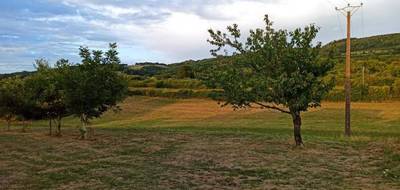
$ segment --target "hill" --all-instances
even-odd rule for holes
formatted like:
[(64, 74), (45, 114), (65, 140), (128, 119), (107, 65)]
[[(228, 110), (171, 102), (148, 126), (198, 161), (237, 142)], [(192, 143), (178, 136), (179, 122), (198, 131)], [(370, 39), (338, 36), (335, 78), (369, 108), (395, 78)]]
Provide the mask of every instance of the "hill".
[[(400, 33), (396, 33), (394, 34), (390, 34), (374, 36), (363, 38), (352, 38), (352, 53), (357, 55), (378, 54), (395, 55), (399, 55), (400, 51)], [(340, 53), (344, 54), (346, 50), (346, 38), (341, 40), (333, 41), (324, 46), (324, 49), (330, 49), (334, 48)]]
[(6, 78), (10, 77), (19, 76), (24, 77), (32, 74), (33, 73), (35, 72), (22, 71), (22, 72), (11, 73), (7, 74), (0, 74), (0, 80)]
[[(352, 39), (352, 67), (353, 99), (358, 100), (378, 101), (387, 99), (400, 98), (400, 33), (391, 34)], [(175, 64), (167, 65), (165, 69), (154, 75), (149, 72), (146, 76), (152, 78), (149, 82), (154, 84), (156, 83), (160, 84), (164, 79), (190, 79), (196, 81), (202, 80), (200, 76), (206, 73), (208, 68), (213, 64), (217, 64), (217, 60), (213, 58), (199, 60), (190, 60)], [(335, 68), (330, 75), (336, 79), (337, 88), (326, 98), (330, 100), (343, 100), (344, 71), (345, 55), (345, 39), (331, 42), (323, 46), (322, 54), (326, 56), (329, 51), (333, 50), (336, 64)], [(147, 87), (156, 87), (156, 85), (144, 85)], [(144, 67), (143, 71), (145, 72), (146, 68), (153, 65), (149, 65)], [(149, 94), (148, 92), (143, 92), (142, 95)], [(159, 88), (164, 88), (161, 84)], [(149, 93), (152, 94), (161, 94), (159, 93)], [(134, 85), (131, 87), (138, 87)]]
[[(387, 71), (394, 77), (400, 77), (400, 71), (397, 67), (399, 66), (398, 62), (400, 61), (400, 33), (393, 34), (390, 34), (374, 36), (363, 38), (352, 38), (352, 57), (354, 73), (358, 74), (360, 65), (366, 67), (365, 69), (369, 71), (369, 74), (378, 74), (387, 76)], [(190, 60), (178, 63), (168, 65), (157, 63), (147, 63), (139, 64), (140, 67), (135, 68), (144, 72), (146, 76), (155, 76), (160, 75), (167, 78), (192, 77), (190, 76), (174, 76), (181, 70), (196, 70), (194, 72), (201, 72), (201, 68), (207, 67), (210, 64), (215, 64), (216, 60), (212, 58), (200, 60)], [(332, 49), (336, 54), (335, 54), (337, 65), (336, 71), (343, 71), (341, 67), (344, 62), (346, 48), (345, 39), (333, 41), (323, 46), (322, 54), (325, 54)], [(150, 71), (146, 72), (150, 67), (162, 67), (164, 72), (159, 72), (154, 74)], [(392, 81), (388, 83), (382, 82), (386, 85), (391, 85)], [(371, 82), (375, 85), (382, 85), (378, 83)], [(336, 73), (340, 75), (340, 72)], [(189, 73), (188, 75), (194, 75)]]
[[(397, 80), (400, 76), (400, 33), (393, 34), (381, 35), (364, 38), (356, 38), (352, 39), (352, 64), (353, 82), (356, 84), (364, 82), (365, 85), (376, 86), (390, 86), (392, 87), (400, 85), (399, 81)], [(346, 47), (345, 46), (345, 40), (337, 40), (339, 41), (334, 41), (324, 46), (324, 51), (325, 53), (330, 50), (335, 50), (338, 64), (337, 65), (334, 74), (339, 77), (338, 84), (341, 85), (343, 84), (342, 78), (343, 79), (345, 56)], [(362, 78), (363, 76), (364, 71), (364, 80)]]

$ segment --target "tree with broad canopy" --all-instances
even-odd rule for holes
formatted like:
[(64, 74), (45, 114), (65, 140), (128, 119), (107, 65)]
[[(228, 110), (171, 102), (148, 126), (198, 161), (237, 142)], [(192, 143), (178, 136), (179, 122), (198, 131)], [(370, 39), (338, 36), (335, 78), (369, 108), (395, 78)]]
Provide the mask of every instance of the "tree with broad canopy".
[[(216, 48), (210, 51), (212, 55), (219, 58), (219, 62), (210, 70), (211, 74), (207, 78), (208, 83), (215, 85), (223, 89), (220, 99), (226, 105), (232, 105), (235, 109), (249, 107), (254, 107), (275, 110), (286, 114), (290, 114), (293, 120), (295, 142), (297, 146), (303, 145), (303, 140), (301, 134), (301, 127), (302, 123), (301, 114), (309, 109), (321, 106), (321, 101), (324, 95), (332, 89), (334, 85), (333, 78), (327, 78), (328, 73), (333, 69), (332, 53), (324, 59), (320, 54), (322, 43), (313, 43), (320, 28), (313, 25), (306, 26), (304, 29), (299, 28), (289, 32), (281, 29), (277, 30), (273, 28), (273, 24), (267, 14), (264, 19), (266, 28), (251, 30), (246, 42), (241, 41), (241, 32), (236, 24), (227, 27), (228, 33), (224, 33), (220, 31), (208, 30), (211, 38), (207, 41)], [(222, 56), (219, 52), (223, 52)]]

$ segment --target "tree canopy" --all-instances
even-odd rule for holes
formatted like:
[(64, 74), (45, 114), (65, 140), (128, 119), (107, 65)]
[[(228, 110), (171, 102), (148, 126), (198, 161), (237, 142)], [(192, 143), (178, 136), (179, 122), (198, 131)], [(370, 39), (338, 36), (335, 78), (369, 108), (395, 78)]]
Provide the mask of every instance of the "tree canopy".
[(52, 136), (52, 122), (57, 123), (57, 135), (61, 135), (61, 122), (62, 118), (68, 115), (65, 99), (64, 88), (63, 83), (65, 76), (63, 71), (65, 67), (69, 66), (68, 60), (62, 59), (57, 62), (55, 67), (53, 68), (49, 65), (48, 60), (40, 59), (36, 60), (36, 64), (37, 72), (31, 76), (29, 76), (27, 81), (32, 90), (33, 95), (36, 102), (43, 113), (43, 118), (47, 118), (49, 120), (50, 134)]
[(10, 77), (12, 78), (2, 79), (0, 82), (0, 117), (5, 119), (7, 122), (7, 126), (8, 130), (10, 129), (10, 125), (11, 119), (15, 118), (18, 112), (18, 108), (22, 103), (22, 98), (20, 93), (20, 89), (22, 88), (23, 83), (22, 79), (21, 79), (17, 77)]
[(116, 44), (110, 44), (110, 49), (104, 53), (99, 50), (90, 51), (87, 47), (80, 47), (80, 55), (82, 59), (82, 64), (70, 67), (66, 70), (64, 83), (65, 87), (65, 95), (67, 108), (70, 113), (80, 118), (82, 123), (81, 131), (82, 133), (82, 138), (86, 138), (86, 126), (89, 122), (90, 119), (99, 117), (108, 110), (113, 108), (117, 108), (117, 103), (123, 100), (127, 93), (127, 83), (124, 77), (118, 70), (120, 61), (116, 50), (117, 46)]
[(70, 64), (68, 60), (62, 59), (57, 62), (52, 68), (47, 61), (43, 59), (36, 60), (36, 72), (23, 78), (15, 77), (4, 79), (0, 81), (0, 117), (4, 118), (9, 122), (14, 117), (24, 120), (22, 121), (37, 119), (49, 119), (50, 135), (52, 130), (52, 121), (56, 122), (58, 127), (58, 135), (61, 135), (61, 119), (66, 116), (73, 115), (79, 118), (82, 123), (81, 132), (82, 138), (86, 138), (86, 126), (91, 119), (99, 117), (105, 112), (111, 109), (118, 110), (117, 104), (125, 98), (127, 94), (127, 81), (124, 75), (119, 72), (120, 64), (116, 43), (109, 44), (109, 50), (105, 52), (97, 50), (92, 51), (86, 47), (80, 47), (81, 64)]
[[(209, 30), (211, 38), (207, 41), (217, 48), (211, 50), (211, 54), (220, 58), (218, 63), (212, 69), (212, 75), (207, 79), (223, 89), (222, 100), (227, 105), (231, 105), (235, 108), (253, 107), (266, 108), (289, 114), (293, 117), (295, 140), (297, 145), (303, 144), (300, 131), (301, 121), (301, 112), (308, 111), (309, 108), (320, 106), (323, 96), (333, 88), (333, 81), (325, 78), (334, 65), (330, 57), (324, 58), (320, 57), (321, 43), (314, 43), (314, 40), (320, 28), (313, 25), (306, 26), (304, 29), (299, 28), (289, 32), (281, 29), (277, 30), (273, 28), (273, 24), (266, 15), (264, 20), (265, 22), (265, 28), (259, 28), (251, 31), (245, 42), (242, 42), (241, 32), (236, 24), (227, 27), (228, 33), (224, 33), (220, 31)], [(226, 56), (230, 51), (232, 56)]]

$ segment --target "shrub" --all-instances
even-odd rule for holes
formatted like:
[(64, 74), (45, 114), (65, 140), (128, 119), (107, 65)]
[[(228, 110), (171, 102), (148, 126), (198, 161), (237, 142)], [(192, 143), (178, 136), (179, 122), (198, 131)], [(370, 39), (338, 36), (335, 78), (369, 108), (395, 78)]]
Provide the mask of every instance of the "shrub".
[[(382, 101), (391, 99), (393, 97), (392, 93), (391, 88), (390, 86), (364, 86), (366, 87), (358, 86), (353, 86), (352, 91), (352, 101)], [(331, 90), (327, 96), (325, 96), (324, 100), (329, 101), (344, 101), (345, 99), (345, 92), (343, 87), (337, 87), (332, 90), (332, 92)]]
[(368, 90), (368, 95), (367, 100), (370, 101), (378, 101), (389, 100), (391, 97), (390, 90), (390, 86), (370, 86)]

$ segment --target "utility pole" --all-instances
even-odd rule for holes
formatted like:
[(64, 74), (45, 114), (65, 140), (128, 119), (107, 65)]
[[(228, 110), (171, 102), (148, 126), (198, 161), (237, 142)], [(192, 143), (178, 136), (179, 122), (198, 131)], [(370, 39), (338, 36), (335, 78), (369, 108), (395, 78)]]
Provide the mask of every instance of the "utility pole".
[(361, 4), (356, 6), (349, 4), (345, 7), (341, 8), (336, 8), (336, 10), (340, 12), (346, 16), (347, 20), (347, 31), (346, 52), (346, 57), (345, 76), (345, 95), (346, 99), (345, 108), (345, 136), (351, 136), (351, 83), (351, 18), (354, 13), (361, 7), (363, 6), (362, 2)]
[(364, 89), (365, 86), (365, 63), (362, 68), (362, 85)]
[(361, 90), (362, 96), (362, 100), (364, 100), (365, 92), (366, 92), (365, 87), (365, 64), (364, 62), (362, 69), (362, 92)]

